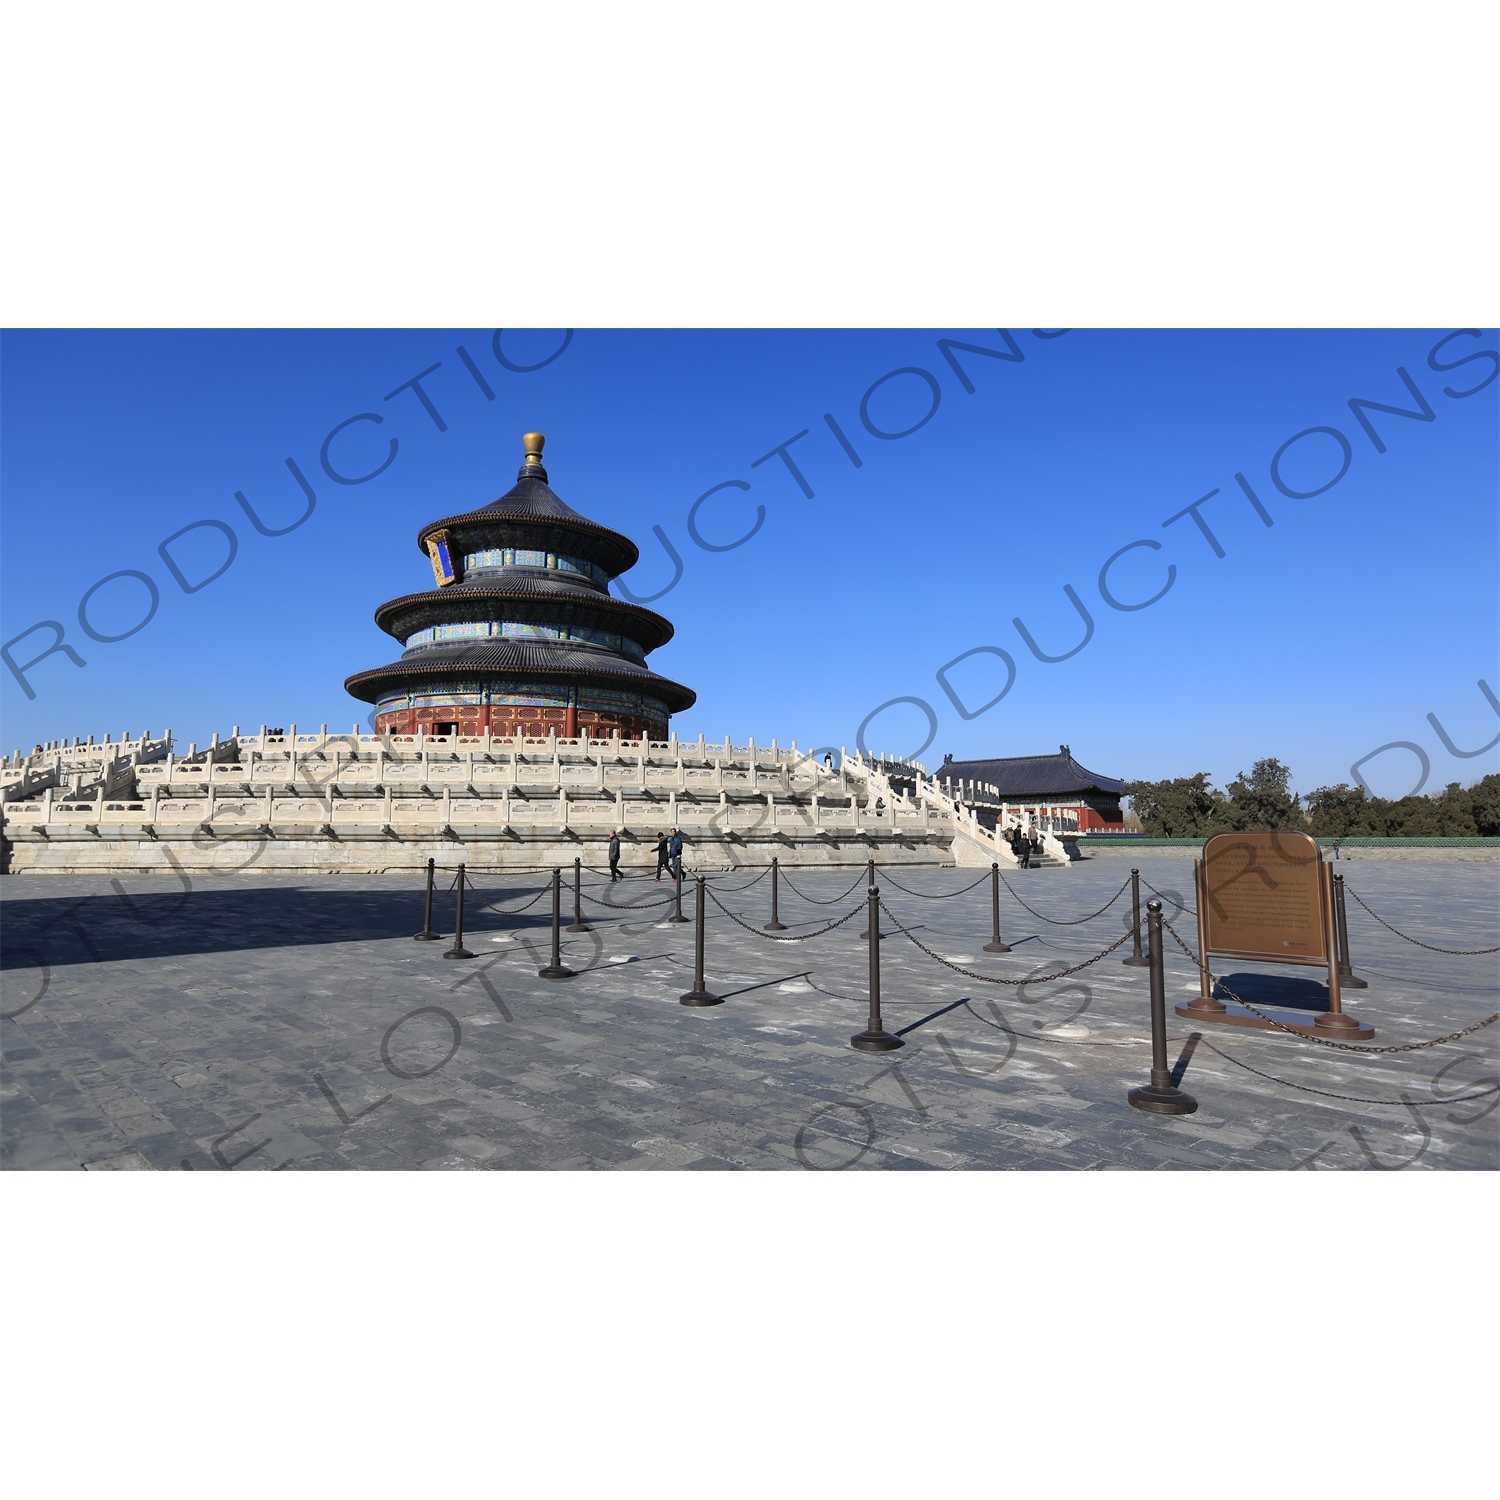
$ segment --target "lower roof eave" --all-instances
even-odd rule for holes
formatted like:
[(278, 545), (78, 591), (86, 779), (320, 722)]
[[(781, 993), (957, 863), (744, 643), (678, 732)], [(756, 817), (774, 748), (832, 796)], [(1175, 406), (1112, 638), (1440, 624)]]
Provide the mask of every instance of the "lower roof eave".
[(672, 714), (684, 711), (696, 704), (696, 693), (686, 686), (649, 672), (611, 672), (594, 668), (541, 667), (508, 674), (500, 674), (463, 664), (398, 663), (354, 674), (345, 680), (345, 689), (351, 696), (373, 704), (387, 691), (398, 690), (411, 681), (458, 681), (506, 675), (522, 677), (530, 681), (572, 686), (594, 686), (615, 691), (639, 691), (661, 699)]

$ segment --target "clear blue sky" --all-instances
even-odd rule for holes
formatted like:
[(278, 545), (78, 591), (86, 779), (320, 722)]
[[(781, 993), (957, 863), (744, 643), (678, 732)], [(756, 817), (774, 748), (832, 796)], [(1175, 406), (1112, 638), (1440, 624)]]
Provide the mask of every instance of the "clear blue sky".
[[(1481, 678), (1497, 693), (1497, 354), (1435, 371), (1428, 353), (1453, 331), (1072, 331), (1051, 340), (1012, 329), (1022, 359), (952, 351), (974, 391), (944, 357), (939, 338), (1011, 352), (997, 331), (578, 331), (557, 358), (529, 374), (504, 368), (489, 331), (11, 331), (0, 344), (0, 539), (4, 638), (19, 664), (52, 645), (56, 620), (84, 667), (57, 651), (25, 670), (34, 699), (0, 666), (4, 744), (170, 725), (184, 742), (238, 723), (348, 726), (370, 712), (342, 691), (348, 673), (393, 657), (371, 614), (382, 600), (431, 585), (413, 538), (424, 521), (486, 503), (514, 481), (522, 432), (541, 429), (553, 488), (575, 509), (632, 536), (643, 550), (626, 583), (639, 596), (673, 577), (659, 525), (684, 563), (680, 582), (654, 604), (678, 634), (651, 665), (698, 690), (698, 706), (673, 721), (681, 735), (852, 746), (866, 715), (890, 698), (921, 698), (937, 716), (928, 765), (955, 757), (1053, 752), (1061, 741), (1092, 769), (1126, 778), (1209, 772), (1220, 785), (1259, 756), (1291, 764), (1298, 790), (1349, 779), (1351, 763), (1391, 741), (1420, 744), (1431, 764), (1427, 790), (1497, 769), (1497, 753), (1455, 758), (1427, 716), (1471, 751), (1500, 733)], [(160, 593), (146, 627), (115, 643), (85, 635), (78, 618), (84, 592), (125, 569), (147, 573)], [(1273, 456), (1289, 438), (1326, 426), (1349, 444), (1347, 472), (1310, 499), (1283, 494), (1271, 472)], [(211, 519), (232, 529), (239, 551), (221, 577), (188, 594), (156, 550), (175, 531)], [(927, 371), (937, 405), (909, 436), (874, 437), (860, 405), (880, 379), (898, 369)], [(935, 675), (978, 647), (1010, 653), (1015, 684), (999, 704), (964, 720)], [(870, 425), (896, 433), (919, 422), (935, 403), (923, 375), (903, 374), (867, 399)], [(1332, 479), (1344, 461), (1338, 437), (1305, 436), (1286, 452), (1278, 474), (1290, 490), (1310, 492)], [(120, 577), (94, 593), (86, 611), (97, 635), (124, 634), (150, 607), (147, 585)], [(950, 668), (950, 686), (969, 710), (998, 694), (1008, 675), (996, 651), (981, 652)], [(924, 709), (898, 704), (865, 733), (867, 745), (909, 754), (929, 735)], [(171, 545), (179, 569), (195, 585), (224, 561), (227, 535), (197, 526)], [(1414, 755), (1394, 750), (1367, 764), (1371, 788), (1388, 796), (1408, 791), (1419, 775)], [(398, 441), (398, 455), (378, 477), (355, 486), (333, 483), (319, 461), (326, 435), (358, 413), (379, 413), (333, 439), (329, 460), (347, 476), (372, 470)], [(1350, 397), (1417, 410), (1404, 370), (1435, 414), (1432, 422), (1368, 411), (1382, 454), (1349, 406)], [(311, 518), (279, 537), (259, 535), (234, 497), (240, 490), (270, 528), (294, 523), (307, 504), (285, 465), (290, 456), (317, 498)], [(512, 364), (546, 359), (562, 332), (514, 331), (501, 344)], [(1494, 330), (1451, 338), (1433, 359), (1445, 364), (1500, 347)], [(1040, 650), (1060, 656), (1083, 639), (1070, 584), (1095, 624), (1090, 643), (1064, 661), (1044, 663), (1012, 620), (1020, 616)], [(725, 544), (765, 522), (744, 545), (715, 553), (695, 544), (686, 517), (699, 495), (728, 480), (698, 511), (703, 541)], [(1100, 595), (1100, 567), (1129, 542), (1105, 586), (1121, 604), (1150, 599), (1175, 566), (1175, 583), (1144, 609), (1113, 609)], [(435, 363), (423, 385), (447, 426), (441, 432), (411, 390), (383, 398)], [(1200, 511), (1225, 555), (1218, 557), (1191, 517), (1162, 522), (1217, 488)], [(806, 428), (790, 451), (813, 497), (778, 457), (755, 461)], [(830, 412), (863, 463), (855, 468), (823, 419)], [(1235, 480), (1241, 473), (1276, 524), (1267, 528)], [(490, 401), (464, 365), (462, 345), (496, 398)]]

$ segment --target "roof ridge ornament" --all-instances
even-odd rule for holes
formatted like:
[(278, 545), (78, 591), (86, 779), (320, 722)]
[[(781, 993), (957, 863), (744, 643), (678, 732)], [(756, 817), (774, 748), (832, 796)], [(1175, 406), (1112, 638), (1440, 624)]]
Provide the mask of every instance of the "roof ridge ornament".
[(548, 478), (547, 472), (542, 463), (542, 453), (545, 443), (545, 436), (538, 432), (528, 432), (523, 435), (524, 454), (523, 463), (518, 473), (518, 481), (529, 478), (536, 478), (546, 483)]

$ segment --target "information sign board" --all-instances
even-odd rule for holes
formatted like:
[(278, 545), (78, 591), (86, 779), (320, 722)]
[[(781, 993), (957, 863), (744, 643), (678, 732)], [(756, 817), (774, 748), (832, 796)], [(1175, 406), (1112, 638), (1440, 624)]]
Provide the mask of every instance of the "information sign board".
[[(1342, 1013), (1332, 874), (1312, 836), (1297, 831), (1216, 834), (1207, 841), (1195, 868), (1200, 954), (1200, 995), (1194, 1002), (1176, 1007), (1177, 1013), (1195, 1019), (1243, 1026), (1268, 1027), (1310, 1035), (1333, 1033), (1359, 1041), (1374, 1035), (1371, 1028)], [(1327, 971), (1328, 1010), (1309, 1023), (1303, 1016), (1268, 1015), (1256, 1009), (1222, 1003), (1215, 995), (1209, 975), (1213, 956), (1277, 964), (1317, 965)]]
[(1216, 835), (1206, 842), (1201, 864), (1208, 951), (1232, 957), (1265, 961), (1327, 965), (1330, 954), (1323, 899), (1321, 858), (1316, 840), (1304, 833), (1278, 831)]

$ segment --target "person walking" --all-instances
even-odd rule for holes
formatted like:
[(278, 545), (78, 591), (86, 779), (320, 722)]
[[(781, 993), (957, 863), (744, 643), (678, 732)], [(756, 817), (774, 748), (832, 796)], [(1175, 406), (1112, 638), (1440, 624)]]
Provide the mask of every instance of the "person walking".
[(621, 853), (621, 843), (618, 830), (612, 830), (608, 846), (608, 854), (611, 882), (622, 879), (618, 866)]
[(656, 847), (657, 865), (655, 880), (659, 884), (663, 871), (670, 872), (668, 848), (668, 836), (663, 832), (658, 834), (658, 838)]
[(1039, 861), (1041, 841), (1037, 830), (1034, 826), (1028, 838), (1028, 846), (1029, 852), (1028, 869), (1032, 861)]
[(1025, 835), (1021, 830), (1017, 830), (1014, 847), (1021, 869), (1030, 869), (1030, 845)]
[(682, 877), (682, 860), (683, 840), (678, 828), (672, 828), (668, 847), (668, 851), (671, 862), (674, 879), (680, 881)]

